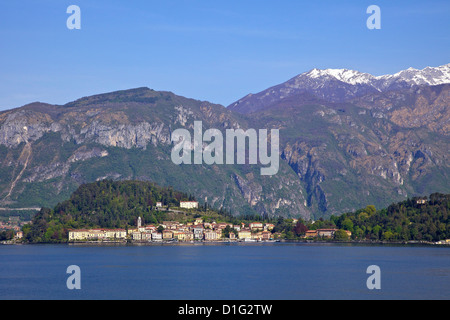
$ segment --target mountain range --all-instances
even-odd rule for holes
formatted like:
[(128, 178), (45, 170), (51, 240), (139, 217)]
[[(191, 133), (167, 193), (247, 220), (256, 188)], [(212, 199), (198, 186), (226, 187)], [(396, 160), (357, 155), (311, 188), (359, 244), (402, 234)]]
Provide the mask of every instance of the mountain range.
[(450, 83), (450, 64), (437, 67), (428, 67), (422, 70), (411, 68), (397, 73), (393, 75), (375, 76), (357, 71), (345, 69), (329, 69), (323, 70), (315, 69), (297, 76), (284, 83), (275, 86), (265, 90), (257, 94), (250, 94), (234, 103), (229, 106), (231, 110), (243, 113), (250, 113), (259, 110), (285, 98), (301, 94), (311, 94), (316, 97), (331, 102), (344, 102), (354, 98), (369, 94), (412, 88), (418, 86), (426, 86)]
[[(377, 77), (361, 72), (343, 69), (312, 70), (257, 94), (250, 94), (227, 107), (218, 104), (181, 97), (173, 93), (140, 88), (90, 96), (62, 105), (54, 105), (37, 102), (15, 109), (0, 112), (0, 206), (14, 208), (52, 206), (66, 199), (81, 184), (105, 179), (150, 181), (194, 195), (201, 203), (206, 202), (213, 207), (229, 210), (234, 214), (255, 214), (316, 219), (354, 210), (369, 205), (383, 207), (411, 196), (450, 192), (449, 142), (450, 118), (450, 64), (439, 67), (420, 70), (410, 68), (396, 74)], [(172, 148), (171, 133), (178, 128), (193, 129), (194, 121), (203, 121), (203, 129), (280, 129), (280, 170), (276, 176), (261, 176), (258, 165), (174, 165), (170, 158)]]

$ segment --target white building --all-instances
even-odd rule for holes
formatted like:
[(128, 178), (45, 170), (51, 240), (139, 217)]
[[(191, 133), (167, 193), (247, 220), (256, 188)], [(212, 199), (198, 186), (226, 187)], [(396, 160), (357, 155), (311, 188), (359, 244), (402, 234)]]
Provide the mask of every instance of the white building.
[(180, 208), (193, 209), (198, 209), (198, 207), (199, 203), (196, 201), (181, 201), (180, 204)]
[(159, 241), (163, 239), (162, 234), (163, 233), (159, 233), (153, 232), (155, 233), (151, 233), (151, 239), (154, 241)]
[(92, 230), (86, 229), (80, 229), (78, 230), (70, 230), (68, 235), (69, 241), (84, 240), (93, 240), (122, 239), (126, 239), (127, 234), (125, 229), (90, 229)]

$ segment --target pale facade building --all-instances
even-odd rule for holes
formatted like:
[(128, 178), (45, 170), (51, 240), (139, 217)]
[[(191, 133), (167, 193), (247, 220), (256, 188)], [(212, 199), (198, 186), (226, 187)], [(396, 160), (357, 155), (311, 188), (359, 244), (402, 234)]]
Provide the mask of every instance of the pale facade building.
[(180, 204), (180, 208), (191, 209), (198, 209), (199, 203), (195, 201), (181, 201)]

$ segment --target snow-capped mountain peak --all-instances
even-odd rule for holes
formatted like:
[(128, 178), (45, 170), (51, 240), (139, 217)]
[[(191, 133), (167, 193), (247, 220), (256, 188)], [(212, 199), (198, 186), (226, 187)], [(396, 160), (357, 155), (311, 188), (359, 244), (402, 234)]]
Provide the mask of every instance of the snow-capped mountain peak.
[(437, 85), (446, 83), (450, 83), (450, 64), (449, 64), (438, 67), (427, 67), (422, 70), (416, 69), (412, 67), (392, 75), (374, 76), (370, 74), (348, 69), (327, 69), (323, 70), (319, 69), (314, 69), (299, 76), (307, 76), (313, 79), (326, 78), (330, 79), (332, 78), (352, 85), (361, 84), (372, 84), (375, 88), (380, 89), (387, 86), (385, 84), (380, 86), (380, 81), (386, 81), (390, 82), (395, 81), (404, 81), (411, 85)]
[(318, 69), (316, 68), (301, 74), (283, 83), (256, 94), (247, 96), (231, 105), (230, 108), (243, 112), (252, 112), (282, 99), (296, 95), (306, 93), (310, 94), (320, 99), (332, 102), (341, 102), (368, 94), (393, 90), (398, 90), (411, 88), (415, 86), (432, 85), (438, 85), (450, 83), (450, 63), (439, 67), (427, 67), (421, 70), (416, 69), (412, 67), (394, 74), (390, 75), (375, 76), (370, 74), (348, 69)]
[(411, 68), (398, 72), (394, 76), (414, 85), (437, 85), (441, 84), (450, 83), (450, 64), (449, 64), (438, 67), (427, 67), (422, 70)]
[(340, 81), (352, 84), (367, 83), (370, 79), (374, 77), (369, 74), (357, 71), (345, 69), (330, 69), (322, 70), (318, 69), (314, 69), (309, 72), (305, 74), (312, 78), (318, 78), (325, 77), (334, 78)]

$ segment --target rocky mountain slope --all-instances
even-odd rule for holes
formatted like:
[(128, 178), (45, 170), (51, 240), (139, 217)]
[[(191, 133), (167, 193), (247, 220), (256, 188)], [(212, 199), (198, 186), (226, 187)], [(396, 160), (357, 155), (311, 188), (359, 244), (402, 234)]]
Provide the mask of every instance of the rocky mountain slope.
[(295, 97), (287, 98), (251, 115), (254, 125), (279, 128), (282, 139), (281, 156), (293, 169), (306, 189), (307, 207), (316, 212), (335, 213), (353, 210), (355, 202), (361, 205), (372, 203), (379, 207), (383, 205), (408, 196), (425, 194), (431, 190), (450, 190), (450, 175), (449, 158), (450, 154), (449, 119), (450, 84), (417, 89), (407, 89), (386, 94), (369, 95), (348, 103), (332, 104), (311, 104)]
[[(51, 206), (65, 199), (82, 183), (105, 179), (154, 181), (163, 186), (170, 186), (196, 196), (199, 200), (217, 208), (226, 208), (236, 214), (245, 213), (296, 215), (310, 216), (307, 209), (299, 209), (305, 200), (302, 191), (303, 187), (287, 164), (281, 164), (279, 175), (272, 177), (262, 177), (257, 166), (204, 165), (174, 165), (171, 160), (171, 133), (178, 128), (188, 128), (191, 132), (195, 121), (202, 121), (204, 129), (215, 128), (220, 130), (246, 128), (247, 120), (222, 106), (181, 97), (169, 92), (157, 92), (144, 87), (83, 98), (63, 106), (35, 103), (0, 113), (0, 197), (2, 206), (19, 207)], [(296, 192), (286, 192), (286, 186), (296, 190)]]
[[(159, 92), (146, 88), (141, 88), (86, 97), (62, 106), (36, 103), (0, 113), (0, 207), (21, 207), (52, 206), (66, 199), (82, 183), (105, 179), (151, 181), (194, 195), (202, 202), (206, 201), (213, 207), (230, 209), (234, 214), (249, 213), (317, 218), (341, 213), (370, 205), (383, 207), (411, 196), (450, 192), (449, 140), (450, 118), (450, 84), (434, 84), (447, 81), (448, 66), (421, 70), (409, 70), (381, 79), (351, 71), (314, 70), (284, 84), (242, 99), (240, 103), (227, 108), (212, 103), (185, 98), (169, 92)], [(171, 133), (178, 128), (186, 128), (192, 132), (194, 121), (203, 121), (203, 130), (214, 128), (224, 131), (231, 128), (280, 129), (280, 170), (276, 176), (261, 176), (258, 165), (174, 165), (171, 160)]]
[(307, 206), (315, 211), (333, 213), (352, 210), (355, 203), (371, 203), (379, 205), (435, 189), (447, 192), (450, 187), (449, 180), (450, 78), (450, 63), (441, 67), (418, 70), (411, 68), (392, 75), (377, 77), (356, 71), (344, 69), (311, 70), (286, 82), (253, 95), (249, 95), (230, 105), (229, 109), (247, 116), (260, 126), (284, 128), (284, 139), (282, 155), (299, 177), (306, 189)]

